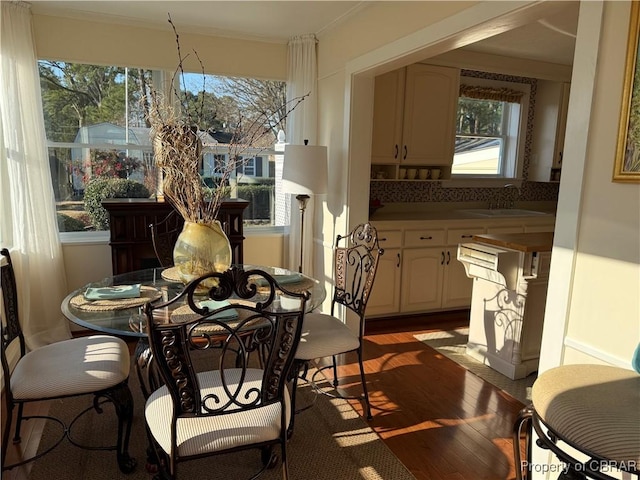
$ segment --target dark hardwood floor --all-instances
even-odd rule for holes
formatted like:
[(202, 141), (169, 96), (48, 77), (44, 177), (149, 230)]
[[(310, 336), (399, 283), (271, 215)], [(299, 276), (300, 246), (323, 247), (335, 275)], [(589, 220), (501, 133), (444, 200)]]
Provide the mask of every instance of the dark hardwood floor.
[[(418, 480), (475, 480), (484, 479), (499, 480), (515, 478), (511, 433), (515, 418), (524, 405), (414, 338), (414, 334), (435, 330), (447, 330), (468, 324), (468, 311), (461, 311), (368, 322), (364, 348), (365, 364), (373, 418), (369, 423), (389, 447), (411, 471)], [(345, 366), (341, 368), (345, 391), (357, 394), (360, 390), (356, 358), (347, 356)], [(362, 414), (361, 402), (352, 402), (353, 406)]]
[[(368, 321), (364, 347), (365, 365), (372, 407), (373, 419), (368, 422), (400, 460), (405, 464), (418, 480), (502, 480), (515, 478), (511, 433), (513, 423), (523, 405), (497, 388), (464, 369), (414, 338), (414, 334), (435, 330), (445, 330), (468, 324), (468, 311), (462, 311), (383, 320)], [(348, 394), (360, 392), (358, 368), (355, 355), (348, 355), (340, 371), (342, 386)], [(28, 466), (3, 473), (2, 479), (24, 480), (28, 478)], [(37, 447), (39, 431), (24, 434), (22, 447), (29, 450)], [(362, 414), (361, 403), (353, 401), (353, 406)], [(15, 455), (15, 447), (10, 445), (9, 458)], [(49, 458), (56, 456), (54, 451)]]

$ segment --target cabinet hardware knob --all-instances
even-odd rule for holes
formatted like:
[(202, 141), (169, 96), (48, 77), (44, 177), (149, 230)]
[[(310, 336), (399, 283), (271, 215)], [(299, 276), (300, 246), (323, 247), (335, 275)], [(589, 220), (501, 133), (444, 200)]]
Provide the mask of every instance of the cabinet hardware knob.
[(404, 153), (403, 160), (406, 160), (408, 151), (407, 152), (407, 147), (405, 144), (404, 149)]
[(395, 146), (395, 150), (394, 159), (397, 159), (398, 157), (399, 149), (397, 143)]
[(461, 238), (471, 238), (474, 236), (472, 235), (461, 235)]
[(441, 253), (441, 265), (444, 265), (445, 258), (445, 254), (443, 250)]
[(450, 251), (447, 251), (447, 260), (446, 264), (449, 265), (450, 263), (451, 258), (451, 254)]
[(400, 263), (401, 257), (399, 252), (397, 255), (397, 266), (399, 269), (400, 265)]
[(421, 240), (430, 240), (434, 238), (432, 236), (426, 237), (421, 236), (420, 239)]
[(385, 237), (381, 238), (378, 240), (381, 242), (387, 241), (387, 238)]

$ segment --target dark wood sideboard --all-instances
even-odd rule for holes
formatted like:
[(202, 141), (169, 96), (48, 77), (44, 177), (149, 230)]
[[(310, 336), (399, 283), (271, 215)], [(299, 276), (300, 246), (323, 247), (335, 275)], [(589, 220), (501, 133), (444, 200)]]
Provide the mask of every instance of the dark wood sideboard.
[[(170, 203), (148, 199), (131, 198), (107, 199), (101, 203), (109, 214), (110, 224), (110, 240), (113, 275), (160, 266), (153, 247), (150, 228), (151, 224), (159, 225), (159, 234), (168, 234), (177, 236), (181, 230), (184, 222), (183, 218), (174, 210)], [(231, 246), (233, 263), (243, 263), (243, 212), (250, 202), (239, 199), (230, 199), (223, 203), (217, 217), (229, 239)]]

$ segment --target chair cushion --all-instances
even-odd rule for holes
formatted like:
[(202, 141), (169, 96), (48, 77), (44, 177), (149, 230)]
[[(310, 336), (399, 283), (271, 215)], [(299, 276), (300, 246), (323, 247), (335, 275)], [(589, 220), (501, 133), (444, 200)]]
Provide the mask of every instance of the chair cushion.
[(634, 371), (605, 365), (567, 365), (551, 369), (543, 373), (535, 382), (532, 389), (532, 402), (538, 416), (551, 428), (568, 441), (595, 455), (605, 459), (628, 463), (634, 461), (640, 466), (640, 375)]
[(330, 315), (318, 313), (310, 313), (305, 315), (303, 322), (301, 338), (296, 353), (295, 358), (299, 360), (310, 360), (334, 355), (355, 350), (359, 347), (360, 343), (358, 335), (351, 330), (342, 322), (338, 319)]
[(112, 387), (127, 379), (130, 371), (130, 357), (127, 345), (124, 341), (116, 337), (107, 335), (95, 335), (61, 341), (33, 350), (20, 359), (11, 377), (11, 389), (15, 400), (32, 400), (90, 393)]
[[(181, 457), (204, 454), (276, 439), (280, 436), (281, 408), (279, 402), (267, 406), (225, 414), (186, 418), (179, 418), (176, 425), (177, 437), (177, 455)], [(171, 450), (171, 421), (173, 414), (173, 402), (166, 386), (162, 386), (150, 395), (145, 407), (145, 418), (150, 431), (159, 446), (168, 454)], [(202, 396), (213, 394), (218, 395), (222, 401), (228, 398), (222, 389), (219, 370), (197, 373)], [(261, 388), (263, 371), (259, 369), (248, 369), (240, 395), (252, 388)], [(225, 378), (231, 391), (238, 385), (241, 369), (225, 369)], [(290, 418), (289, 392), (285, 389), (285, 419), (288, 426)]]

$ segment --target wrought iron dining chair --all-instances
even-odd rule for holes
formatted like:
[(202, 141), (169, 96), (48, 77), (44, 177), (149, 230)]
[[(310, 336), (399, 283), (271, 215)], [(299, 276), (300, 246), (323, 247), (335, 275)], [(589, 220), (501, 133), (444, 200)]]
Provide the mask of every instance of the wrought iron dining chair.
[[(262, 465), (252, 479), (276, 464), (278, 459), (274, 446), (280, 445), (283, 479), (288, 479), (287, 446), (287, 430), (291, 415), (291, 403), (287, 383), (295, 351), (299, 341), (308, 292), (296, 293), (287, 291), (265, 272), (257, 269), (245, 270), (235, 266), (225, 272), (207, 274), (189, 283), (180, 295), (165, 303), (146, 305), (148, 335), (154, 363), (164, 382), (147, 400), (145, 410), (147, 430), (161, 467), (170, 478), (177, 478), (178, 464), (192, 459), (249, 449), (260, 449)], [(294, 302), (294, 307), (286, 311), (280, 308), (279, 300), (283, 295)], [(206, 286), (206, 293), (202, 295), (202, 285)], [(254, 358), (263, 354), (259, 361)]]
[[(537, 445), (552, 452), (562, 462), (559, 480), (582, 480), (586, 479), (609, 480), (620, 478), (621, 471), (640, 477), (640, 343), (636, 349), (632, 362), (633, 370), (606, 365), (584, 364), (563, 365), (546, 371), (537, 378), (532, 387), (531, 403), (521, 411), (514, 425), (513, 442), (517, 480), (531, 479), (536, 466), (532, 463), (532, 439), (535, 431)], [(523, 431), (525, 456), (523, 461), (521, 453)]]
[[(329, 391), (324, 389), (316, 391), (340, 398), (358, 398), (363, 401), (366, 418), (372, 418), (363, 362), (363, 342), (366, 308), (376, 275), (379, 258), (384, 252), (379, 246), (376, 229), (369, 222), (357, 226), (345, 236), (338, 235), (335, 242), (333, 263), (334, 269), (334, 286), (330, 314), (310, 313), (305, 316), (300, 343), (295, 355), (294, 376), (293, 380), (294, 404), (296, 387), (300, 378), (305, 379), (310, 361), (332, 356), (331, 364), (319, 367), (310, 378), (315, 386), (316, 380), (323, 371), (329, 368), (333, 368), (333, 385), (336, 389)], [(338, 392), (337, 356), (351, 352), (357, 352), (363, 394), (357, 397), (344, 395)], [(335, 316), (337, 305), (356, 313), (359, 320), (358, 331), (353, 331), (340, 319)]]
[[(27, 352), (25, 341), (18, 316), (18, 286), (9, 251), (3, 248), (0, 252), (0, 274), (2, 298), (2, 336), (0, 348), (7, 416), (2, 441), (2, 470), (8, 470), (37, 459), (50, 452), (66, 438), (75, 446), (92, 450), (115, 450), (119, 467), (124, 474), (134, 471), (136, 461), (128, 454), (128, 449), (133, 411), (133, 399), (127, 383), (130, 369), (130, 356), (126, 343), (119, 338), (107, 335), (95, 335), (64, 340)], [(22, 422), (31, 419), (38, 418), (56, 422), (63, 428), (60, 438), (48, 448), (36, 455), (7, 465), (5, 463), (14, 410), (17, 406), (17, 411), (13, 443), (20, 443)], [(93, 410), (100, 414), (108, 402), (114, 406), (118, 423), (117, 438), (113, 446), (89, 446), (80, 444), (73, 439), (72, 427), (79, 418)], [(27, 403), (78, 396), (93, 395), (93, 405), (83, 410), (67, 425), (60, 419), (47, 415), (25, 415), (24, 408)]]

